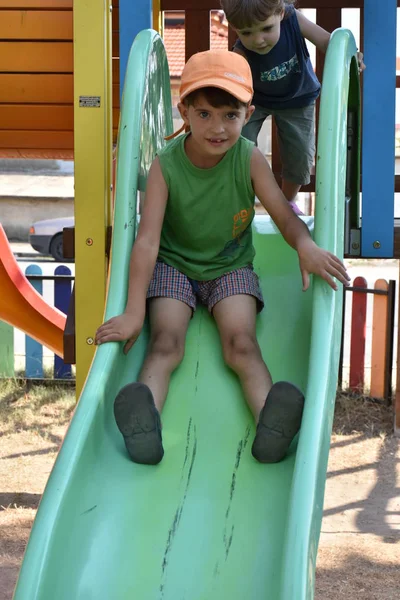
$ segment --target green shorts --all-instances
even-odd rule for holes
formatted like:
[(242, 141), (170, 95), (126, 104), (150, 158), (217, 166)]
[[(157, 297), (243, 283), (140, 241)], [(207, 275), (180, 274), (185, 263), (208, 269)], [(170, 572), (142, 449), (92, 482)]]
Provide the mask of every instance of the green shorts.
[(277, 126), (279, 146), (282, 165), (282, 178), (298, 185), (307, 185), (310, 181), (310, 174), (314, 163), (315, 151), (315, 102), (311, 105), (300, 108), (276, 109), (268, 109), (257, 106), (250, 120), (243, 128), (242, 135), (256, 144), (258, 135), (263, 123), (268, 116), (272, 115)]

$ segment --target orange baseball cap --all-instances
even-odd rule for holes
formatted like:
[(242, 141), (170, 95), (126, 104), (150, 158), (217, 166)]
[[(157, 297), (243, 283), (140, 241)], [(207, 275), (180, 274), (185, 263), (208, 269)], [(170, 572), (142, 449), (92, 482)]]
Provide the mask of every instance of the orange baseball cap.
[(246, 103), (250, 102), (253, 96), (253, 86), (251, 70), (247, 60), (239, 54), (231, 51), (217, 50), (210, 50), (204, 52), (196, 53), (190, 57), (183, 70), (181, 78), (180, 93), (180, 99), (181, 101), (193, 91), (206, 87), (215, 87), (224, 90), (232, 95), (240, 101)]
[[(247, 60), (239, 54), (231, 51), (219, 50), (210, 50), (202, 52), (196, 53), (189, 58), (182, 72), (180, 90), (180, 101), (183, 101), (186, 96), (199, 89), (207, 87), (215, 87), (223, 90), (229, 93), (243, 103), (249, 103), (253, 96), (253, 84), (251, 70)], [(165, 137), (166, 141), (175, 137), (185, 129), (185, 124), (180, 129), (171, 135)]]

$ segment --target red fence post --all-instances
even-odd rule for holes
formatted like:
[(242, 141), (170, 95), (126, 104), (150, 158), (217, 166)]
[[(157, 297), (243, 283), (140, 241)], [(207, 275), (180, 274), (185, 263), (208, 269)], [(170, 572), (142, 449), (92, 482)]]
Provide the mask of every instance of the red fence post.
[[(365, 351), (366, 327), (366, 318), (367, 296), (365, 292), (354, 290), (353, 295), (352, 309), (351, 332), (350, 363), (350, 389), (354, 391), (363, 391), (364, 385)], [(361, 277), (356, 277), (352, 285), (356, 288), (367, 289), (367, 282), (365, 278)]]

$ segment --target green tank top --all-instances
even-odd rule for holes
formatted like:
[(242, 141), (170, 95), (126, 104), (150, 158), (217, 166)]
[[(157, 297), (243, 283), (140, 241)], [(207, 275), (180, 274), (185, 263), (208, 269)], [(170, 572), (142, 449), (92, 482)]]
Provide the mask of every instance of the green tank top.
[(228, 272), (251, 264), (255, 253), (253, 245), (251, 224), (254, 217), (254, 202), (255, 196), (251, 180), (250, 163), (254, 144), (242, 136), (215, 167), (208, 169), (199, 168), (193, 165), (187, 156), (184, 147), (185, 140), (189, 133), (170, 141), (158, 154), (161, 168), (169, 193), (161, 236), (158, 259), (174, 267), (192, 279), (203, 281), (215, 279)]

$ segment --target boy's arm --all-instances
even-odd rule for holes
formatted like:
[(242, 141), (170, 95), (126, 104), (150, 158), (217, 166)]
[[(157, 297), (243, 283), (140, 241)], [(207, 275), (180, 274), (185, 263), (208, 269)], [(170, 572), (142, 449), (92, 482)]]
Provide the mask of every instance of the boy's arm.
[[(304, 14), (296, 10), (296, 13), (300, 29), (302, 36), (315, 45), (317, 49), (326, 54), (331, 35), (331, 34), (321, 27), (307, 19)], [(360, 74), (366, 67), (363, 61), (363, 52), (357, 52), (357, 58)]]
[(326, 53), (328, 46), (330, 38), (330, 33), (318, 25), (313, 23), (308, 19), (298, 10), (296, 10), (296, 13), (302, 36), (315, 45), (318, 49), (324, 53)]
[(158, 157), (156, 157), (151, 166), (147, 181), (145, 199), (138, 232), (131, 254), (130, 265), (128, 298), (124, 313), (111, 319), (100, 326), (96, 333), (96, 344), (113, 341), (129, 340), (123, 350), (127, 353), (139, 335), (142, 328), (145, 316), (147, 291), (154, 269), (159, 249), (161, 231), (168, 197), (168, 189), (161, 171)]
[(338, 289), (333, 277), (345, 285), (348, 285), (349, 277), (343, 264), (337, 257), (317, 246), (311, 237), (308, 229), (304, 222), (295, 214), (278, 186), (267, 161), (258, 149), (254, 148), (251, 161), (251, 177), (255, 194), (268, 212), (282, 234), (286, 242), (298, 252), (304, 292), (309, 286), (309, 276), (311, 273), (321, 276), (334, 290)]

